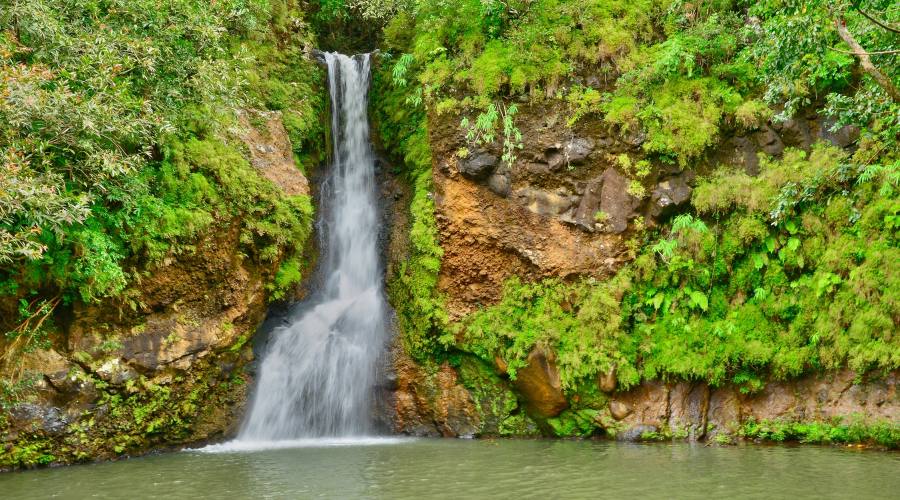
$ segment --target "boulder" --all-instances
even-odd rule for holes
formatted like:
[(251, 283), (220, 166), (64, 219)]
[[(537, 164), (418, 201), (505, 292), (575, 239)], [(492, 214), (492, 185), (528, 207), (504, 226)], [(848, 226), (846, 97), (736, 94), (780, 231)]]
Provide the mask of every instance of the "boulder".
[(777, 130), (783, 143), (787, 146), (796, 147), (807, 149), (812, 143), (812, 138), (808, 124), (805, 119), (798, 118), (794, 119), (789, 119), (783, 122), (776, 124), (774, 128)]
[(640, 205), (640, 201), (627, 192), (629, 180), (610, 166), (601, 175), (602, 186), (600, 194), (600, 204), (599, 209), (607, 216), (603, 226), (606, 231), (616, 234), (624, 232), (627, 228), (629, 220), (637, 216), (636, 210)]
[(13, 428), (26, 429), (29, 431), (40, 430), (52, 436), (63, 433), (70, 422), (70, 418), (64, 413), (62, 409), (48, 404), (24, 403), (19, 403), (11, 408), (8, 414), (9, 422)]
[(568, 407), (568, 402), (562, 390), (560, 378), (553, 354), (541, 348), (535, 348), (528, 356), (526, 366), (517, 370), (514, 386), (526, 402), (526, 406), (532, 414), (544, 418), (555, 417)]
[(684, 175), (678, 175), (661, 180), (653, 190), (651, 194), (651, 216), (658, 217), (663, 215), (675, 208), (683, 205), (690, 200), (692, 189), (687, 183)]
[(625, 418), (632, 413), (631, 407), (625, 403), (620, 401), (611, 401), (609, 405), (610, 413), (615, 420), (621, 420)]
[(98, 376), (105, 381), (113, 385), (120, 385), (130, 380), (135, 379), (138, 375), (135, 370), (130, 367), (126, 364), (121, 362), (119, 358), (112, 358), (101, 364), (95, 371)]
[(509, 177), (507, 175), (499, 174), (492, 174), (488, 180), (488, 186), (491, 191), (500, 196), (506, 198), (510, 193), (511, 185)]
[(67, 381), (68, 372), (74, 366), (56, 350), (52, 349), (38, 349), (33, 351), (20, 354), (21, 365), (22, 371), (41, 373), (44, 377), (52, 386), (56, 387), (64, 385)]
[(651, 425), (635, 425), (622, 432), (621, 432), (616, 435), (616, 439), (620, 441), (640, 441), (643, 435), (649, 433), (657, 432), (660, 430), (656, 427)]
[(747, 137), (739, 136), (731, 138), (723, 144), (719, 161), (733, 165), (742, 169), (749, 175), (757, 175), (759, 172), (758, 148), (753, 140)]
[(458, 373), (446, 362), (435, 371), (425, 370), (406, 354), (399, 342), (394, 342), (391, 351), (391, 365), (394, 375), (393, 390), (388, 396), (391, 402), (389, 420), (395, 432), (413, 436), (446, 437), (465, 437), (475, 435), (481, 426), (479, 413), (469, 392), (460, 382)]
[(595, 142), (588, 138), (575, 138), (566, 143), (564, 150), (566, 158), (569, 164), (574, 164), (576, 165), (582, 163), (590, 154), (594, 150)]
[(558, 143), (553, 146), (546, 149), (544, 155), (546, 163), (551, 170), (556, 170), (563, 166), (581, 164), (593, 151), (595, 147), (595, 142), (589, 138), (574, 138), (562, 144)]
[(641, 146), (647, 139), (647, 135), (645, 131), (640, 128), (636, 128), (636, 129), (625, 132), (622, 136), (622, 141), (633, 148), (637, 148)]
[(597, 229), (597, 222), (594, 217), (599, 209), (600, 203), (602, 183), (602, 179), (595, 179), (588, 182), (575, 212), (574, 219), (575, 225), (587, 231), (592, 232)]
[(818, 137), (828, 141), (837, 146), (843, 148), (847, 148), (853, 144), (858, 140), (860, 132), (858, 128), (850, 125), (845, 126), (832, 130), (835, 124), (834, 120), (829, 118), (822, 121), (819, 130)]
[(499, 158), (492, 154), (485, 152), (471, 154), (467, 157), (459, 161), (458, 168), (459, 172), (466, 177), (475, 180), (483, 179), (490, 175), (499, 164)]
[(575, 202), (572, 196), (562, 193), (554, 193), (532, 188), (523, 188), (517, 190), (513, 193), (516, 200), (530, 211), (539, 215), (546, 216), (557, 216), (562, 214), (569, 210)]
[(525, 170), (533, 175), (542, 176), (550, 174), (550, 167), (547, 163), (541, 162), (530, 162), (525, 165)]

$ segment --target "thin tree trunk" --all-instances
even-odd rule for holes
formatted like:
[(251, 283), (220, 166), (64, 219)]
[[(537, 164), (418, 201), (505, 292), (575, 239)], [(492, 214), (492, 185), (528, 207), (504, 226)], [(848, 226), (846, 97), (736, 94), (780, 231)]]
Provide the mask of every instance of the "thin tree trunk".
[(859, 60), (863, 70), (871, 76), (888, 94), (895, 103), (900, 103), (900, 93), (889, 77), (876, 68), (872, 62), (867, 52), (856, 40), (846, 27), (846, 21), (842, 18), (835, 19), (835, 25), (841, 38), (851, 47), (853, 53)]

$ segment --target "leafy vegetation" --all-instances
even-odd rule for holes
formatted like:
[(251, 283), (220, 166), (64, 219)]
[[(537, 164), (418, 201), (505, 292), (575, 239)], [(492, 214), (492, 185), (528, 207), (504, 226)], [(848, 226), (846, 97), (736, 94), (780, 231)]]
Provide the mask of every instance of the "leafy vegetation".
[[(312, 165), (322, 147), (324, 131), (320, 117), (325, 105), (321, 93), (322, 71), (302, 56), (311, 41), (296, 3), (283, 0), (200, 2), (181, 0), (167, 2), (102, 0), (81, 1), (6, 1), (0, 14), (0, 144), (3, 159), (0, 190), (0, 290), (34, 304), (90, 302), (120, 295), (144, 270), (167, 257), (190, 251), (203, 232), (239, 221), (244, 252), (261, 262), (281, 260), (296, 252), (311, 230), (312, 208), (308, 197), (285, 197), (250, 166), (234, 134), (236, 109), (247, 108), (281, 110), (300, 165)], [(29, 327), (45, 316), (44, 308), (32, 307), (19, 326)]]
[(407, 92), (402, 71), (382, 63), (374, 75), (373, 92), (379, 96), (374, 102), (373, 112), (383, 146), (402, 157), (401, 170), (412, 186), (412, 197), (410, 208), (409, 257), (388, 283), (388, 293), (397, 312), (404, 345), (408, 352), (419, 360), (427, 359), (440, 349), (436, 340), (446, 327), (447, 319), (442, 300), (437, 291), (437, 281), (443, 251), (438, 242), (438, 234), (434, 211), (431, 177), (432, 159), (424, 109)]
[(636, 236), (637, 259), (610, 282), (548, 280), (538, 283), (508, 282), (500, 303), (476, 312), (445, 330), (439, 342), (448, 349), (462, 349), (490, 362), (502, 356), (512, 378), (534, 346), (549, 346), (557, 353), (564, 386), (573, 392), (581, 381), (615, 366), (624, 388), (646, 378), (686, 378), (720, 384), (733, 381), (748, 391), (758, 390), (767, 377), (788, 378), (819, 369), (892, 370), (900, 367), (896, 298), (900, 289), (887, 263), (897, 259), (896, 191), (898, 104), (877, 73), (857, 71), (861, 61), (842, 29), (871, 51), (870, 62), (889, 81), (897, 82), (896, 37), (869, 19), (873, 13), (890, 24), (899, 12), (890, 2), (683, 2), (679, 1), (597, 2), (546, 0), (519, 2), (419, 0), (398, 11), (395, 3), (367, 2), (386, 8), (383, 47), (397, 57), (385, 59), (393, 75), (392, 100), (381, 104), (388, 121), (404, 107), (463, 115), (462, 128), (475, 147), (500, 135), (500, 110), (514, 108), (513, 99), (539, 103), (560, 99), (571, 111), (568, 127), (593, 114), (624, 133), (640, 135), (646, 159), (618, 158), (637, 197), (645, 195), (640, 181), (660, 162), (685, 166), (703, 156), (727, 130), (753, 130), (769, 120), (785, 121), (806, 107), (819, 106), (837, 128), (850, 124), (862, 130), (858, 150), (851, 158), (833, 147), (817, 146), (809, 153), (789, 151), (780, 159), (762, 158), (759, 177), (728, 171), (713, 172), (694, 192), (693, 214), (677, 217), (669, 229)]
[(712, 228), (690, 215), (676, 217), (668, 230), (613, 279), (605, 282), (586, 280), (565, 284), (555, 280), (533, 283), (509, 282), (500, 303), (472, 314), (457, 326), (464, 340), (457, 346), (490, 361), (498, 354), (507, 362), (512, 379), (535, 345), (550, 346), (557, 354), (563, 386), (573, 391), (580, 382), (616, 366), (620, 386), (628, 387), (644, 379), (671, 378), (708, 381), (712, 386), (732, 382), (749, 392), (758, 390), (769, 376), (785, 380), (818, 369), (852, 368), (858, 372), (900, 369), (900, 339), (896, 334), (900, 283), (888, 264), (899, 258), (897, 163), (861, 171), (847, 163), (846, 155), (834, 147), (818, 146), (808, 156), (802, 151), (788, 151), (782, 160), (764, 160), (758, 178), (731, 172), (719, 172), (700, 184), (692, 201), (697, 212), (712, 217)]
[(837, 418), (830, 422), (803, 423), (780, 421), (761, 421), (749, 420), (739, 430), (737, 435), (749, 439), (779, 442), (794, 441), (803, 443), (826, 444), (848, 444), (857, 443), (874, 445), (890, 449), (897, 449), (900, 445), (900, 429), (896, 422), (884, 421), (868, 424), (858, 416), (854, 418)]

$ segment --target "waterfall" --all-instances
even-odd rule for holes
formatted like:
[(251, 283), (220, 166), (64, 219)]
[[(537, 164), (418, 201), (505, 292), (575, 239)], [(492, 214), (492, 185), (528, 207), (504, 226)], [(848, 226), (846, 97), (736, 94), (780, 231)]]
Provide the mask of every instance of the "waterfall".
[(310, 297), (292, 308), (289, 324), (276, 329), (262, 358), (256, 390), (238, 441), (274, 441), (321, 437), (361, 436), (371, 432), (371, 398), (377, 363), (386, 338), (386, 304), (377, 247), (378, 227), (374, 158), (371, 150), (367, 117), (367, 96), (370, 68), (370, 55), (347, 56), (330, 52), (324, 56), (327, 63), (332, 107), (333, 164), (322, 186), (319, 227), (322, 250), (319, 265), (323, 283)]

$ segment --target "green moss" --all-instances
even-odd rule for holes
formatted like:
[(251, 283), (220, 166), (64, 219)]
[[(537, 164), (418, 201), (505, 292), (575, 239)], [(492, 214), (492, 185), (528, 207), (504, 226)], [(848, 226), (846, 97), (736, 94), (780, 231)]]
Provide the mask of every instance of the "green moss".
[(296, 257), (282, 262), (278, 270), (272, 283), (268, 284), (267, 287), (273, 300), (280, 300), (286, 298), (289, 294), (291, 289), (300, 283), (304, 276), (302, 272), (305, 266), (303, 261)]
[(602, 429), (597, 420), (600, 413), (598, 410), (590, 409), (573, 410), (569, 409), (562, 412), (559, 416), (547, 419), (546, 422), (556, 437), (587, 437)]
[[(845, 165), (845, 155), (833, 147), (815, 147), (811, 155), (789, 150), (782, 160), (763, 160), (758, 178), (731, 173), (716, 173), (698, 185), (693, 204), (700, 213), (712, 214), (711, 227), (691, 216), (680, 216), (634, 262), (609, 281), (578, 280), (567, 284), (553, 279), (532, 283), (509, 280), (499, 303), (474, 312), (450, 328), (459, 333), (457, 347), (491, 363), (497, 355), (506, 361), (513, 380), (535, 346), (550, 347), (556, 354), (563, 387), (574, 397), (582, 384), (591, 384), (597, 375), (616, 366), (620, 387), (627, 388), (641, 380), (680, 379), (704, 381), (714, 386), (733, 382), (745, 393), (760, 391), (767, 379), (789, 379), (820, 370), (850, 368), (861, 374), (873, 370), (886, 372), (900, 368), (900, 336), (895, 335), (900, 283), (888, 263), (900, 259), (897, 228), (890, 222), (900, 211), (890, 168), (867, 181)], [(573, 425), (560, 423), (560, 429), (571, 430)]]
[[(2, 117), (15, 110), (26, 114), (0, 129), (4, 151), (27, 160), (0, 176), (1, 185), (33, 186), (13, 197), (27, 204), (4, 205), (0, 232), (25, 238), (14, 244), (4, 236), (0, 245), (0, 282), (17, 282), (22, 289), (62, 296), (62, 302), (92, 302), (120, 295), (141, 271), (162, 259), (193, 250), (198, 237), (214, 228), (229, 227), (236, 218), (244, 220), (246, 254), (265, 262), (284, 258), (302, 246), (311, 228), (311, 208), (308, 198), (284, 198), (243, 159), (229, 131), (237, 108), (281, 109), (296, 155), (307, 169), (319, 160), (325, 143), (323, 73), (303, 52), (313, 42), (297, 3), (291, 0), (210, 3), (178, 2), (164, 6), (141, 0), (105, 9), (55, 0), (40, 0), (0, 18), (0, 38), (7, 40), (7, 33), (22, 33), (13, 49), (0, 51), (4, 78), (33, 98), (0, 108)], [(30, 252), (10, 258), (7, 253), (22, 245)], [(28, 199), (41, 192), (55, 194), (46, 200)], [(96, 51), (84, 47), (117, 47), (122, 50)]]
[(537, 425), (524, 412), (519, 403), (515, 394), (504, 380), (499, 377), (490, 366), (483, 361), (471, 356), (462, 356), (458, 370), (461, 382), (469, 391), (479, 415), (480, 428), (478, 432), (479, 436), (526, 436), (539, 434)]
[(635, 352), (621, 326), (620, 296), (630, 286), (627, 276), (623, 275), (607, 283), (589, 280), (568, 284), (555, 280), (527, 284), (514, 279), (507, 283), (500, 303), (472, 314), (458, 325), (463, 340), (458, 347), (491, 362), (498, 355), (507, 362), (510, 377), (515, 379), (517, 370), (525, 365), (527, 356), (536, 345), (550, 346), (557, 354), (563, 387), (573, 390), (581, 379), (619, 365), (619, 380), (624, 388), (637, 382), (637, 372), (633, 371)]
[(95, 387), (99, 394), (97, 405), (93, 410), (84, 412), (69, 423), (64, 431), (48, 435), (41, 431), (22, 433), (12, 445), (0, 450), (0, 467), (33, 467), (55, 463), (72, 463), (133, 453), (143, 453), (155, 447), (182, 444), (208, 438), (204, 426), (222, 429), (226, 424), (220, 420), (230, 417), (222, 413), (246, 397), (246, 386), (239, 370), (226, 380), (221, 377), (218, 363), (225, 362), (240, 363), (240, 352), (227, 351), (197, 362), (186, 375), (155, 383), (143, 376), (129, 381), (123, 386), (114, 386), (81, 372), (77, 375), (82, 383)]
[(443, 349), (438, 340), (445, 330), (447, 320), (443, 298), (437, 293), (437, 282), (443, 251), (439, 244), (432, 188), (432, 159), (424, 110), (407, 99), (406, 89), (395, 84), (389, 67), (382, 62), (376, 69), (373, 84), (373, 114), (383, 145), (397, 156), (399, 161), (398, 169), (412, 186), (412, 199), (410, 205), (409, 255), (396, 274), (390, 277), (387, 286), (389, 298), (398, 315), (403, 344), (409, 354), (421, 361)]
[(780, 442), (794, 441), (803, 443), (826, 444), (860, 444), (877, 446), (892, 449), (900, 448), (900, 425), (896, 422), (883, 421), (867, 423), (859, 416), (845, 418), (838, 417), (829, 422), (800, 422), (763, 420), (758, 422), (754, 420), (746, 421), (738, 431), (738, 435), (746, 439)]

